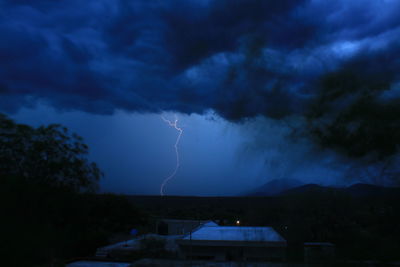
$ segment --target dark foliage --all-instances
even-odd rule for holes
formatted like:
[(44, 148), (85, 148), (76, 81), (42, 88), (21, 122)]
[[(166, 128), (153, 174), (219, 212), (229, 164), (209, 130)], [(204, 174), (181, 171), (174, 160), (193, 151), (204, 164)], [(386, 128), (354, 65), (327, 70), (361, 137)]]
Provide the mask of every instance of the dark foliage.
[(79, 135), (69, 133), (67, 128), (55, 124), (34, 128), (30, 126), (16, 123), (9, 119), (5, 116), (0, 114), (0, 174), (15, 176), (23, 178), (30, 183), (34, 183), (53, 187), (68, 188), (73, 191), (95, 191), (97, 187), (97, 182), (101, 178), (102, 174), (95, 163), (91, 163), (85, 158), (88, 153), (88, 148)]
[(97, 187), (97, 182), (101, 175), (100, 171), (94, 163), (89, 163), (85, 157), (89, 148), (82, 143), (82, 139), (75, 135), (69, 135), (67, 129), (57, 125), (35, 128), (29, 126), (17, 124), (1, 115), (0, 120), (0, 194), (1, 228), (2, 245), (0, 250), (2, 265), (7, 266), (63, 266), (62, 262), (67, 259), (85, 256), (92, 256), (97, 248), (108, 244), (111, 237), (117, 233), (124, 233), (128, 236), (129, 230), (145, 223), (146, 215), (135, 208), (122, 196), (98, 194), (91, 193)]

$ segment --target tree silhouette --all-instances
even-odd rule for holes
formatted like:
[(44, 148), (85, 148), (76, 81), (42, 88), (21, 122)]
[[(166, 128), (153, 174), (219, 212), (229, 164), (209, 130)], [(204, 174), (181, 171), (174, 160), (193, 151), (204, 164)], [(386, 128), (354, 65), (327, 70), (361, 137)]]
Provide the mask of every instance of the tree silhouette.
[(46, 126), (41, 126), (36, 128), (26, 125), (16, 123), (4, 115), (0, 114), (0, 176), (12, 176), (21, 178), (28, 182), (53, 187), (63, 188), (77, 192), (84, 191), (93, 191), (97, 190), (98, 181), (102, 175), (96, 164), (87, 160), (88, 148), (81, 137), (75, 134), (70, 134), (67, 128), (57, 124), (53, 124)]

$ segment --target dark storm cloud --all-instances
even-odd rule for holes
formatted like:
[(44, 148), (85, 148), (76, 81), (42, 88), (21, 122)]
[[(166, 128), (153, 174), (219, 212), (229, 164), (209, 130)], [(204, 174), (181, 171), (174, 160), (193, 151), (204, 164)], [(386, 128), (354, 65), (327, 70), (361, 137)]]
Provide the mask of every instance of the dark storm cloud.
[(400, 61), (392, 56), (400, 54), (400, 42), (393, 42), (383, 51), (372, 51), (368, 49), (361, 51), (349, 62), (336, 71), (323, 76), (318, 86), (320, 89), (309, 115), (316, 130), (317, 136), (324, 145), (345, 150), (348, 155), (354, 157), (362, 157), (374, 152), (379, 160), (395, 153), (399, 150), (400, 127), (400, 75), (398, 71), (400, 67)]
[(332, 150), (345, 157), (350, 169), (348, 175), (362, 179), (376, 184), (387, 185), (400, 184), (400, 178), (399, 162), (400, 156), (400, 76), (398, 72), (400, 68), (400, 62), (395, 55), (400, 55), (400, 43), (396, 40), (387, 40), (382, 44), (385, 48), (367, 47), (361, 48), (350, 60), (334, 71), (322, 76), (316, 86), (316, 95), (307, 116), (310, 136), (323, 148)]
[[(10, 111), (42, 101), (61, 109), (77, 109), (95, 113), (112, 113), (116, 108), (141, 112), (158, 112), (162, 110), (174, 110), (186, 113), (201, 113), (211, 108), (229, 120), (237, 120), (258, 115), (281, 118), (294, 113), (302, 113), (319, 90), (315, 84), (325, 72), (335, 71), (356, 59), (365, 59), (372, 73), (385, 67), (386, 76), (382, 77), (389, 84), (395, 83), (397, 43), (400, 5), (398, 1), (338, 1), (304, 0), (268, 1), (256, 0), (124, 1), (97, 0), (93, 1), (25, 1), (2, 1), (0, 15), (0, 79), (1, 109)], [(359, 75), (369, 75), (367, 71)], [(376, 62), (378, 56), (381, 64)]]

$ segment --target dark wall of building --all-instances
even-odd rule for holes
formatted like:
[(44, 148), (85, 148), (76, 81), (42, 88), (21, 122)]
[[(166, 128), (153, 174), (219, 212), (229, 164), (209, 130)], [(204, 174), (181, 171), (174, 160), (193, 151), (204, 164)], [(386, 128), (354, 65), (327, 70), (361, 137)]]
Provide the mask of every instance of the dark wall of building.
[(188, 234), (199, 226), (205, 222), (203, 221), (198, 221), (180, 220), (182, 221), (176, 220), (171, 221), (167, 220), (161, 220), (157, 222), (157, 233), (161, 235), (181, 235)]
[(286, 247), (262, 247), (240, 246), (213, 246), (181, 245), (180, 247), (183, 258), (188, 259), (208, 260), (225, 261), (281, 261), (285, 260), (286, 256)]
[(335, 257), (335, 247), (332, 245), (305, 245), (304, 250), (304, 259), (306, 263), (319, 263), (330, 262), (334, 261)]

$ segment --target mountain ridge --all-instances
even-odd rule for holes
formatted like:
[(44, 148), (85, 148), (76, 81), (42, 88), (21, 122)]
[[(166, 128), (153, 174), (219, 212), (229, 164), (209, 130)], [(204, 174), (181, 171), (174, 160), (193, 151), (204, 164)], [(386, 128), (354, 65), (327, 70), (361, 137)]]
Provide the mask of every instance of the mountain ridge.
[(261, 186), (249, 191), (244, 195), (248, 196), (276, 196), (285, 191), (296, 187), (304, 185), (304, 183), (298, 180), (289, 178), (286, 178), (282, 179), (274, 179), (268, 182)]
[(263, 196), (267, 197), (271, 196), (286, 196), (304, 194), (316, 194), (339, 193), (350, 195), (354, 197), (377, 196), (387, 195), (392, 196), (400, 195), (400, 187), (387, 187), (364, 183), (357, 183), (347, 186), (339, 187), (329, 186), (325, 186), (313, 183), (306, 184), (294, 179), (276, 179), (248, 192), (245, 196)]

